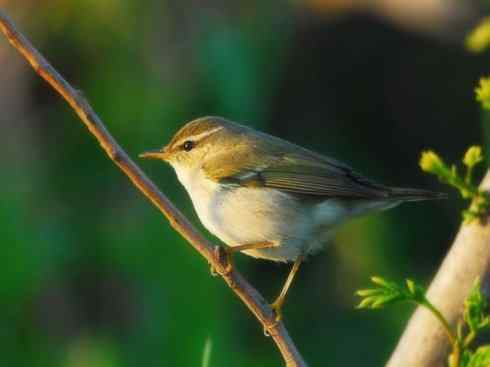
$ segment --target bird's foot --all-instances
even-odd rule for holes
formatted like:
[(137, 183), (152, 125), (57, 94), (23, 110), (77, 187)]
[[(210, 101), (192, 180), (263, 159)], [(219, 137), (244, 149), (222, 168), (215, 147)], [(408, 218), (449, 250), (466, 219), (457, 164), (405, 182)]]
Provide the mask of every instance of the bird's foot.
[(269, 323), (264, 324), (264, 334), (267, 338), (271, 335), (271, 331), (281, 322), (282, 318), (282, 306), (283, 302), (280, 302), (282, 301), (278, 299), (269, 306), (273, 309), (274, 313), (274, 319)]
[(221, 246), (214, 246), (214, 254), (215, 258), (218, 263), (222, 263), (224, 257), (226, 257), (226, 263), (224, 271), (220, 272), (211, 265), (211, 273), (213, 276), (220, 275), (225, 276), (229, 274), (233, 269), (233, 254), (237, 252), (246, 251), (244, 250), (260, 249), (274, 247), (274, 243), (270, 242), (260, 242), (256, 243), (251, 243), (233, 246), (232, 247), (228, 246), (223, 247)]
[(275, 316), (274, 322), (273, 326), (277, 325), (282, 319), (283, 314), (282, 313), (283, 300), (282, 299), (278, 299), (271, 304), (271, 308), (273, 309)]
[(212, 264), (210, 270), (212, 276), (216, 276), (218, 275), (225, 276), (229, 274), (233, 269), (233, 261), (232, 254), (233, 252), (228, 248), (220, 246), (215, 246), (214, 249), (214, 256), (217, 262), (220, 263), (222, 262), (223, 258), (226, 258), (226, 263), (224, 271), (218, 271)]

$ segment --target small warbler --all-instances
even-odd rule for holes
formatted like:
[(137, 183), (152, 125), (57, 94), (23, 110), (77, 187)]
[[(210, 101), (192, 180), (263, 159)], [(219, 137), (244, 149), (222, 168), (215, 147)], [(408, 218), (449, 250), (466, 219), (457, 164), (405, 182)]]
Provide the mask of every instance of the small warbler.
[(391, 208), (403, 202), (443, 198), (443, 194), (417, 189), (388, 187), (369, 180), (342, 163), (281, 139), (219, 117), (204, 117), (192, 121), (183, 126), (164, 148), (144, 153), (140, 157), (158, 159), (168, 162), (175, 170), (179, 180), (189, 194), (199, 218), (205, 227), (228, 246), (224, 249), (228, 255), (228, 272), (232, 269), (231, 254), (239, 251), (257, 258), (294, 263), (280, 294), (272, 304), (278, 321), (281, 317), (281, 310), (286, 294), (301, 263), (306, 256), (316, 253), (324, 247), (338, 225), (350, 218), (371, 212)]

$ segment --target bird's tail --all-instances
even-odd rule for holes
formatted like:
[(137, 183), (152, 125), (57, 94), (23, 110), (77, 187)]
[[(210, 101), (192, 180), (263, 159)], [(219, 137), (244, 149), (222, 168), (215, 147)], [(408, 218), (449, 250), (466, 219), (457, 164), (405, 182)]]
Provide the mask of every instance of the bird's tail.
[(389, 195), (390, 199), (393, 199), (403, 201), (413, 201), (432, 200), (436, 200), (448, 198), (445, 193), (436, 192), (425, 190), (420, 189), (402, 188), (389, 188)]

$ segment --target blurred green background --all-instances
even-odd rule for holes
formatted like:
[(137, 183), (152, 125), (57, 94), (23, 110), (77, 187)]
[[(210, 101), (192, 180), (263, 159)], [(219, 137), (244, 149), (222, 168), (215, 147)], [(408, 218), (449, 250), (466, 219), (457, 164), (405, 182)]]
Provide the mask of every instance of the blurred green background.
[[(447, 191), (432, 177), (421, 173), (417, 163), (422, 149), (433, 148), (449, 161), (459, 159), (470, 144), (488, 145), (489, 128), (482, 125), (473, 90), (479, 77), (490, 72), (490, 56), (469, 54), (463, 47), (464, 36), (486, 9), (476, 2), (331, 0), (280, 1), (50, 0), (0, 0), (0, 6), (7, 10), (30, 39), (74, 86), (81, 89), (130, 156), (163, 145), (184, 122), (205, 115), (220, 115), (250, 125), (347, 162), (362, 173), (388, 184)], [(209, 267), (111, 163), (68, 106), (27, 65), (0, 36), (0, 178), (0, 365), (33, 367), (199, 366), (207, 339), (212, 345), (210, 366), (279, 366), (283, 364), (272, 342), (264, 336), (261, 327), (221, 280), (210, 276)], [(355, 290), (366, 286), (373, 273), (397, 280), (409, 276), (428, 284), (458, 229), (462, 204), (455, 192), (447, 201), (409, 204), (346, 224), (325, 252), (309, 261), (301, 270), (285, 307), (285, 322), (310, 366), (380, 366), (388, 359), (413, 307), (393, 307), (379, 313), (355, 310)], [(268, 299), (274, 299), (290, 267), (237, 256), (238, 267)], [(171, 169), (157, 162), (140, 162), (145, 171), (202, 230), (190, 202)]]

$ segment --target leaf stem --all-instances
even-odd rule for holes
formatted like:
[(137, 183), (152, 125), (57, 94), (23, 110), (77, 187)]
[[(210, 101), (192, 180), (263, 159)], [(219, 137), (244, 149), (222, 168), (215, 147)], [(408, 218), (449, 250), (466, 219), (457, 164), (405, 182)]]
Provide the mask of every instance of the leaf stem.
[(450, 363), (450, 367), (455, 367), (459, 366), (460, 354), (460, 343), (457, 337), (455, 336), (451, 327), (446, 319), (439, 310), (426, 299), (420, 304), (428, 309), (440, 322), (442, 324), (448, 338), (451, 344), (453, 349), (451, 354), (449, 358)]
[(474, 330), (473, 330), (469, 332), (464, 339), (463, 346), (466, 348), (470, 345), (475, 338), (476, 336), (476, 334)]
[(465, 182), (468, 186), (471, 185), (471, 180), (473, 173), (473, 166), (471, 165), (472, 166), (468, 166), (467, 169), (465, 178)]

